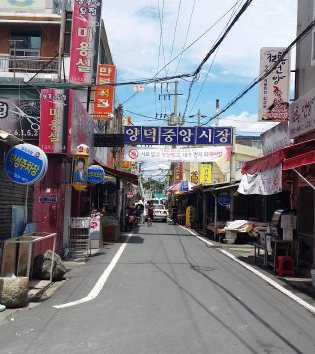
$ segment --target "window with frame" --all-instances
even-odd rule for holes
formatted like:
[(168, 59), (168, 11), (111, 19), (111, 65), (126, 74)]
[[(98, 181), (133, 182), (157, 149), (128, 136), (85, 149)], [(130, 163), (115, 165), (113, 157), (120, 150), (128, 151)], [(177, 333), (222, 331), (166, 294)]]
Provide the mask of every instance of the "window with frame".
[(10, 38), (10, 56), (33, 56), (38, 57), (40, 56), (41, 42), (41, 33), (38, 31), (30, 31), (25, 30), (21, 31), (12, 31)]

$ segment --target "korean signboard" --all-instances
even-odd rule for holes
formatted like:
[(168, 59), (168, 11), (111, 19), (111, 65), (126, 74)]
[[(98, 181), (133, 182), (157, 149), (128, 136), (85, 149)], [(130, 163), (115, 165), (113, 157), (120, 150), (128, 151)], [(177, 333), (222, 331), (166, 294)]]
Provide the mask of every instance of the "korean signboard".
[(272, 128), (261, 134), (260, 139), (261, 137), (262, 148), (264, 155), (267, 155), (278, 150), (290, 145), (289, 131), (288, 122), (281, 122)]
[(67, 97), (62, 89), (41, 89), (40, 108), (40, 122), (39, 145), (42, 150), (46, 153), (59, 153), (66, 152), (66, 132), (64, 132), (64, 126), (65, 122), (64, 117), (64, 108), (67, 103)]
[(229, 161), (231, 153), (231, 146), (219, 146), (197, 147), (184, 147), (178, 146), (174, 148), (169, 147), (161, 148), (154, 149), (149, 147), (148, 148), (144, 147), (124, 146), (124, 161), (145, 162), (159, 161), (168, 162), (212, 162), (216, 161), (221, 160)]
[(204, 185), (212, 184), (211, 183), (211, 173), (212, 167), (211, 163), (201, 163), (200, 170), (200, 183)]
[(46, 154), (38, 147), (30, 144), (19, 144), (11, 149), (6, 157), (5, 164), (5, 169), (9, 178), (15, 183), (25, 185), (33, 184), (43, 178), (47, 171), (48, 167), (48, 162)]
[(116, 69), (115, 65), (108, 65), (100, 64), (98, 66), (97, 81), (97, 85), (94, 97), (94, 101), (93, 118), (96, 119), (100, 119), (107, 120), (111, 119), (110, 115), (113, 111), (114, 107), (114, 92), (115, 88), (114, 86), (116, 74)]
[(145, 126), (124, 126), (124, 144), (147, 145), (221, 145), (231, 145), (233, 140), (232, 137), (232, 127), (163, 127), (153, 126), (149, 127)]
[[(70, 89), (69, 94), (69, 102), (68, 125), (68, 135), (67, 152), (71, 154), (75, 154), (77, 149), (77, 145), (84, 144), (90, 147), (90, 151), (93, 152), (93, 144), (94, 124), (92, 119), (85, 109), (84, 107), (77, 97), (74, 91)], [(91, 161), (94, 158), (91, 152), (90, 157)]]
[(182, 181), (183, 177), (183, 164), (182, 162), (178, 162), (175, 167), (175, 183), (178, 183)]
[(45, 13), (45, 1), (41, 0), (0, 0), (0, 4), (1, 12), (16, 12), (20, 14), (21, 13)]
[(70, 74), (69, 78), (70, 82), (88, 84), (95, 83), (96, 79), (99, 40), (100, 24), (102, 0), (75, 0), (74, 4), (72, 22), (72, 30), (71, 47)]
[(199, 164), (197, 163), (192, 163), (191, 161), (190, 166), (190, 182), (195, 184), (199, 184)]
[(39, 100), (26, 100), (12, 99), (0, 98), (0, 129), (1, 129), (25, 141), (31, 141), (33, 140), (38, 141), (39, 137), (39, 133), (40, 109), (40, 104)]
[(101, 166), (97, 165), (92, 165), (88, 167), (88, 182), (94, 184), (98, 184), (102, 182), (104, 180), (105, 176), (105, 172), (103, 168)]
[[(288, 119), (289, 94), (290, 74), (290, 58), (289, 53), (266, 78), (260, 81), (259, 92), (259, 110), (258, 121), (287, 121)], [(268, 48), (266, 47), (261, 49), (260, 56), (260, 74), (262, 74), (272, 66), (281, 56), (285, 48), (278, 48), (274, 47)]]
[(315, 88), (291, 104), (289, 110), (289, 132), (290, 138), (294, 138), (309, 132), (315, 129)]

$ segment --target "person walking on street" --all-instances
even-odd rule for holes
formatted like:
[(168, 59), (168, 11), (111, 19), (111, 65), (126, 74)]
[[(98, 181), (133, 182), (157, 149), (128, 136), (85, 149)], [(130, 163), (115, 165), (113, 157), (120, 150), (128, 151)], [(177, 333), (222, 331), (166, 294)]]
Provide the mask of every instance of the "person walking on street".
[(173, 223), (175, 226), (178, 222), (178, 217), (177, 219), (178, 213), (178, 209), (176, 204), (174, 203), (172, 207), (172, 217)]
[(147, 211), (147, 226), (152, 226), (153, 220), (153, 204), (150, 200), (150, 202), (148, 202)]

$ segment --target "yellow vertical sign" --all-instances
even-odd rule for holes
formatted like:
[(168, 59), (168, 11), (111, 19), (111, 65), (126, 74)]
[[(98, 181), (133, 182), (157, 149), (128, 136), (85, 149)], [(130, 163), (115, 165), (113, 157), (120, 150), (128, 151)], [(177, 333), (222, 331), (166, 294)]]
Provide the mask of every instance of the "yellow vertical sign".
[(209, 163), (201, 163), (200, 170), (200, 183), (204, 185), (212, 184), (211, 183), (211, 164)]

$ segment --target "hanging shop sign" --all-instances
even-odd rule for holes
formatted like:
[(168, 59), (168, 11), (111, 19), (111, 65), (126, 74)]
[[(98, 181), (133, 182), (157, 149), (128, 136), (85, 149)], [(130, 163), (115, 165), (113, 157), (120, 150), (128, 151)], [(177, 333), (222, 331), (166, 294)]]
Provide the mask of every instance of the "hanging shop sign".
[(123, 126), (124, 142), (125, 144), (146, 145), (232, 145), (232, 137), (233, 127), (162, 127), (154, 126), (156, 127), (136, 126)]
[(239, 193), (247, 195), (251, 194), (268, 195), (274, 194), (282, 191), (282, 164), (278, 164), (273, 168), (264, 170), (253, 175), (248, 174), (244, 174), (240, 183), (238, 190)]
[[(90, 151), (94, 152), (93, 151), (93, 144), (94, 124), (92, 119), (82, 104), (73, 90), (69, 90), (69, 102), (68, 125), (68, 133), (67, 152), (70, 154), (75, 155), (77, 151), (77, 145), (84, 144), (90, 147)], [(92, 161), (93, 157), (93, 153), (90, 153), (90, 160)]]
[(222, 192), (218, 194), (217, 199), (217, 203), (221, 206), (226, 206), (231, 204), (231, 194), (227, 192)]
[(175, 167), (175, 183), (178, 183), (182, 181), (183, 177), (183, 162), (178, 162)]
[(93, 1), (89, 0), (74, 0), (73, 9), (71, 39), (70, 75), (69, 78), (70, 82), (89, 84), (95, 84), (96, 80), (99, 39), (102, 0)]
[(295, 101), (290, 105), (289, 112), (289, 132), (290, 138), (294, 138), (302, 135), (311, 131), (315, 129), (315, 89), (312, 89), (307, 93), (303, 96)]
[(289, 135), (289, 129), (288, 122), (281, 122), (272, 128), (266, 131), (260, 135), (260, 137), (262, 145), (263, 155), (267, 155), (283, 148), (290, 145), (291, 143)]
[(66, 123), (64, 117), (64, 111), (67, 104), (67, 96), (63, 89), (42, 89), (40, 99), (40, 121), (39, 144), (40, 148), (46, 153), (66, 153), (67, 131)]
[(5, 169), (10, 180), (17, 184), (28, 185), (33, 184), (43, 178), (47, 171), (48, 165), (48, 160), (46, 155), (39, 147), (29, 144), (19, 144), (12, 148), (9, 152), (6, 158), (5, 163)]
[(124, 161), (145, 162), (159, 161), (172, 162), (212, 162), (216, 161), (221, 160), (229, 161), (231, 153), (231, 146), (224, 146), (192, 147), (192, 148), (176, 146), (175, 148), (168, 147), (162, 148), (155, 148), (137, 147), (128, 145), (124, 147)]
[(72, 186), (77, 190), (85, 190), (87, 186), (88, 178), (88, 167), (89, 151), (89, 147), (84, 144), (82, 144), (77, 147), (77, 151), (75, 155), (74, 156), (74, 164), (73, 181)]
[(40, 104), (38, 100), (26, 100), (12, 99), (0, 98), (0, 129), (1, 129), (25, 141), (38, 141), (39, 136), (40, 124), (39, 126), (40, 118)]
[[(264, 79), (259, 84), (259, 106), (258, 121), (287, 121), (289, 116), (288, 110), (289, 104), (290, 67), (290, 57), (288, 53), (272, 72)], [(260, 73), (261, 75), (269, 69), (273, 64), (279, 60), (285, 48), (277, 47), (263, 47), (260, 52)]]
[(112, 115), (114, 108), (114, 100), (115, 86), (114, 86), (116, 75), (116, 69), (115, 65), (98, 64), (97, 81), (97, 85), (95, 90), (94, 101), (93, 114), (93, 118), (96, 119), (108, 120), (112, 119)]
[(195, 184), (199, 184), (199, 164), (197, 163), (190, 163), (190, 182)]
[(104, 170), (101, 166), (97, 165), (92, 165), (88, 167), (88, 182), (93, 184), (97, 184), (101, 183), (104, 179), (105, 175), (105, 171)]
[(211, 184), (211, 176), (212, 168), (211, 163), (201, 163), (200, 168), (200, 183), (204, 185), (208, 185)]

